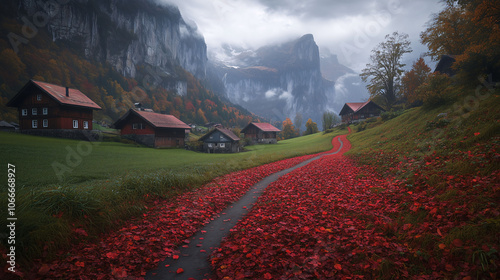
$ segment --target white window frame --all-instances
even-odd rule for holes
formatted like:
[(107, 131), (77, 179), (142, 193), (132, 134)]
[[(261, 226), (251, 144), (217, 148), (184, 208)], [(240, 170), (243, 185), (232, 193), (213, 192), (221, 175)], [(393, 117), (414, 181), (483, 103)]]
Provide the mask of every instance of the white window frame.
[(32, 128), (38, 128), (38, 120), (32, 120)]
[(37, 100), (37, 101), (41, 101), (42, 99), (42, 94), (37, 94), (37, 98), (36, 96)]
[(37, 108), (32, 108), (32, 115), (37, 115)]
[(73, 120), (73, 128), (77, 129), (78, 127), (78, 120)]
[(43, 127), (46, 128), (48, 127), (48, 119), (43, 119)]
[(44, 115), (48, 115), (48, 108), (43, 108), (42, 111), (43, 116)]
[(89, 129), (89, 125), (88, 121), (83, 121), (83, 128), (85, 129)]
[(219, 147), (221, 148), (225, 148), (225, 143), (219, 143)]
[(132, 125), (132, 129), (138, 129), (138, 124), (137, 123), (133, 123)]
[(22, 116), (27, 116), (28, 114), (28, 109), (22, 109), (21, 112)]

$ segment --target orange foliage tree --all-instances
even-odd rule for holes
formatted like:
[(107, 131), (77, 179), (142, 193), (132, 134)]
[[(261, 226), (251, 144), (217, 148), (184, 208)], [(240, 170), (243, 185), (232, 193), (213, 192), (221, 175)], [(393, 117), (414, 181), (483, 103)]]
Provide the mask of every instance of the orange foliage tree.
[(456, 62), (454, 66), (460, 77), (459, 81), (463, 83), (472, 83), (477, 84), (477, 78), (483, 77), (491, 75), (495, 81), (500, 81), (500, 30), (500, 5), (498, 5), (498, 0), (465, 0), (455, 1), (447, 0), (445, 8), (430, 21), (426, 30), (421, 33), (421, 41), (428, 46), (431, 57), (436, 60), (442, 55), (447, 54), (455, 55)]
[(428, 79), (431, 69), (425, 62), (423, 58), (421, 57), (414, 63), (412, 69), (404, 74), (402, 78), (402, 93), (408, 104), (412, 106), (418, 105), (422, 100), (421, 96), (418, 95), (417, 88), (424, 83)]

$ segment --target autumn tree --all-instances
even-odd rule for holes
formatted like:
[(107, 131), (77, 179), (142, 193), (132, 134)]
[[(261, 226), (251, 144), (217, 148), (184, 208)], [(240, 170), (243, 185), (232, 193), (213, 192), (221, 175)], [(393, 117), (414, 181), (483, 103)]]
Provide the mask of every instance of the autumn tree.
[(304, 135), (307, 135), (317, 133), (318, 131), (317, 123), (315, 122), (313, 122), (311, 118), (309, 118), (306, 123), (306, 132), (305, 130)]
[(417, 90), (428, 78), (431, 71), (430, 67), (426, 64), (423, 58), (421, 57), (414, 63), (412, 69), (404, 74), (402, 78), (402, 94), (405, 99), (409, 105), (417, 106), (423, 101), (422, 97), (417, 94)]
[(466, 84), (477, 83), (477, 78), (485, 78), (490, 75), (494, 81), (500, 81), (500, 65), (498, 57), (500, 57), (500, 5), (498, 5), (498, 0), (463, 0), (455, 1), (447, 0), (445, 8), (438, 14), (427, 24), (427, 29), (421, 33), (421, 42), (429, 47), (429, 54), (434, 60), (438, 60), (443, 54), (454, 55), (456, 61), (453, 66), (458, 72), (459, 77), (456, 81)]
[(392, 108), (400, 93), (399, 94), (400, 79), (404, 71), (403, 68), (405, 64), (401, 63), (401, 59), (404, 54), (412, 52), (407, 34), (400, 34), (396, 32), (393, 33), (385, 36), (386, 41), (379, 44), (376, 48), (372, 50), (372, 54), (370, 57), (371, 63), (366, 65), (366, 67), (360, 75), (363, 81), (368, 83), (367, 87), (372, 97), (380, 96), (388, 109)]
[(296, 132), (293, 124), (290, 118), (286, 118), (286, 119), (282, 124), (282, 132), (281, 130), (282, 138), (285, 139), (289, 139), (295, 137), (296, 137)]

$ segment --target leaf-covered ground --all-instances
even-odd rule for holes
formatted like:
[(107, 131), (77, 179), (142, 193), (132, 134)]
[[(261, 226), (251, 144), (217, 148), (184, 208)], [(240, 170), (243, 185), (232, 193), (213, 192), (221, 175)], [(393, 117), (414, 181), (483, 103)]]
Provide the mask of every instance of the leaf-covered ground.
[[(360, 165), (350, 159), (339, 154), (325, 157), (287, 175), (269, 186), (248, 215), (234, 228), (232, 233), (211, 257), (211, 263), (217, 279), (427, 279), (495, 279), (499, 264), (498, 257), (499, 243), (498, 235), (490, 232), (499, 228), (493, 222), (498, 220), (498, 207), (471, 207), (477, 203), (478, 194), (489, 193), (492, 202), (499, 201), (500, 187), (498, 170), (489, 176), (450, 176), (448, 186), (438, 194), (426, 182), (420, 182), (421, 187), (408, 190), (406, 184), (389, 176), (379, 176), (372, 168)], [(469, 233), (457, 235), (456, 230), (465, 226), (471, 227)], [(475, 225), (476, 220), (492, 221)]]
[[(263, 178), (273, 173), (286, 169), (316, 155), (310, 155), (285, 160), (242, 171), (229, 174), (218, 178), (201, 188), (178, 196), (174, 200), (150, 199), (148, 210), (140, 219), (132, 220), (119, 230), (101, 237), (98, 242), (90, 244), (86, 243), (78, 244), (68, 252), (59, 252), (64, 258), (48, 263), (39, 261), (31, 272), (19, 273), (15, 275), (7, 272), (4, 277), (14, 277), (23, 276), (27, 278), (46, 279), (103, 279), (142, 278), (147, 271), (157, 267), (158, 263), (167, 257), (175, 257), (175, 249), (215, 216), (227, 207), (231, 203), (238, 200), (248, 189)], [(75, 228), (73, 233), (77, 236), (85, 236), (88, 234), (82, 229)]]

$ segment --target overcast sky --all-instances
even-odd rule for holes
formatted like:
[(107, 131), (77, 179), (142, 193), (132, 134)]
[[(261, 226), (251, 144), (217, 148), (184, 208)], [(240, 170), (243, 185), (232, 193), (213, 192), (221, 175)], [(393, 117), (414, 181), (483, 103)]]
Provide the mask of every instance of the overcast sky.
[(200, 33), (204, 36), (209, 52), (214, 52), (224, 43), (252, 48), (296, 38), (308, 33), (313, 34), (316, 42), (322, 52), (327, 51), (338, 55), (339, 61), (343, 64), (359, 72), (369, 61), (370, 52), (376, 45), (384, 40), (385, 35), (397, 31), (409, 34), (414, 52), (405, 59), (409, 64), (427, 50), (420, 42), (419, 33), (425, 29), (425, 23), (429, 21), (433, 13), (439, 12), (444, 5), (438, 0), (349, 0), (345, 1), (335, 0), (159, 0), (177, 5), (184, 19), (196, 22)]

